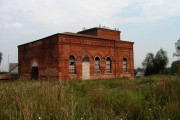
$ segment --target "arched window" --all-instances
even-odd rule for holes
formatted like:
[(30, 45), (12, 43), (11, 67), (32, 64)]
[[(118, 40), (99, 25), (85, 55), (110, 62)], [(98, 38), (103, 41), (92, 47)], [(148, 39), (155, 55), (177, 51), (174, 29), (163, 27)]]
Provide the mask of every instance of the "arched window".
[(100, 73), (100, 59), (101, 58), (97, 57), (95, 59), (95, 73)]
[(125, 58), (123, 58), (123, 71), (124, 73), (128, 71), (127, 66), (127, 59)]
[(110, 57), (107, 57), (106, 60), (106, 73), (111, 73), (111, 61)]
[(74, 56), (70, 56), (69, 59), (69, 73), (72, 74), (76, 74), (76, 68), (75, 57)]

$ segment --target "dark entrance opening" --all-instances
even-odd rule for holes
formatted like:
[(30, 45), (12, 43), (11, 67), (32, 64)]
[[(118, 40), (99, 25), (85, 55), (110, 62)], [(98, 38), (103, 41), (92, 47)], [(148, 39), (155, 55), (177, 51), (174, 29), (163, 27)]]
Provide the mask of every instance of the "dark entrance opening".
[(38, 70), (38, 66), (34, 66), (36, 67), (32, 67), (31, 77), (32, 79), (36, 79), (37, 81), (38, 77), (38, 73), (39, 75)]

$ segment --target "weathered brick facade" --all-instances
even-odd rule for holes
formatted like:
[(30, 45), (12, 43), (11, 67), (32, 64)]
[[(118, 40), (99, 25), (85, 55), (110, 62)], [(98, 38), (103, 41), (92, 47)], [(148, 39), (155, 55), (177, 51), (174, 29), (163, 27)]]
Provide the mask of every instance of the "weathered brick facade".
[(61, 33), (57, 34), (38, 40), (18, 46), (19, 75), (22, 78), (34, 78), (45, 79), (49, 78), (66, 79), (89, 79), (108, 78), (112, 78), (127, 77), (134, 78), (134, 67), (133, 42), (129, 42), (120, 40), (120, 31), (106, 29), (104, 28), (93, 28), (87, 30), (81, 31), (77, 33)]

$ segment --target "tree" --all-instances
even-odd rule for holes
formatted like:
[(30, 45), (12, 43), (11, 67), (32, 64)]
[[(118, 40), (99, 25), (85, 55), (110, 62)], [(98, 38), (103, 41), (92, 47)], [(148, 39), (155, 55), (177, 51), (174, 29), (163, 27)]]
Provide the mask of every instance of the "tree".
[(167, 52), (162, 49), (160, 49), (156, 54), (156, 55), (155, 57), (153, 53), (149, 53), (147, 54), (145, 59), (142, 63), (142, 64), (144, 68), (145, 75), (150, 75), (157, 74), (161, 72), (164, 72), (166, 69), (166, 65), (167, 67), (168, 61)]
[(143, 65), (145, 72), (144, 70), (145, 74), (146, 75), (152, 75), (154, 72), (154, 54), (152, 53), (148, 53), (146, 56), (145, 60), (142, 62), (142, 67)]
[(0, 63), (1, 65), (2, 57), (2, 53), (0, 51)]
[(180, 75), (180, 37), (179, 39), (175, 44), (176, 53), (173, 54), (173, 56), (176, 56), (179, 60), (172, 62), (171, 67), (172, 73), (175, 74), (175, 73)]
[(180, 74), (180, 60), (179, 60), (172, 62), (171, 67), (172, 73), (175, 74), (175, 73)]
[(154, 62), (154, 69), (155, 73), (157, 73), (162, 72), (166, 70), (166, 65), (167, 67), (168, 61), (167, 52), (162, 49), (160, 49), (156, 54)]
[(175, 56), (179, 58), (180, 60), (180, 37), (179, 40), (175, 43), (176, 53), (173, 54), (173, 56)]

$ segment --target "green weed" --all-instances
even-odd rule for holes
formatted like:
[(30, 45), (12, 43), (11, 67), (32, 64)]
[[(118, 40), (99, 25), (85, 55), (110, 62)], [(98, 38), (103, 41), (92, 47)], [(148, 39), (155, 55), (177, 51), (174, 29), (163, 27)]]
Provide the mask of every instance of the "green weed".
[(45, 119), (49, 120), (77, 120), (86, 119), (95, 120), (110, 120), (108, 119), (117, 120), (124, 119), (133, 120), (143, 120), (166, 119), (180, 119), (180, 78), (177, 76), (165, 76), (161, 75), (159, 76), (153, 76), (141, 78), (135, 80), (123, 79), (100, 80), (90, 81), (57, 81), (53, 80), (45, 81), (22, 81), (20, 80), (0, 83), (0, 119), (7, 120), (7, 119), (20, 120), (22, 119), (29, 120)]

